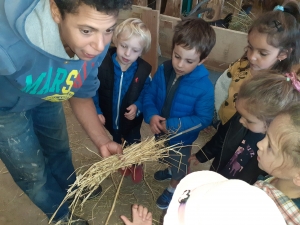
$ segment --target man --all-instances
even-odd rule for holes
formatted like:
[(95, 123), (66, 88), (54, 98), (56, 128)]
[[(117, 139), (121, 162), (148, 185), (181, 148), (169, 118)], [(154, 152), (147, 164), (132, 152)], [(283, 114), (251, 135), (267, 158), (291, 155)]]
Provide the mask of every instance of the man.
[[(0, 28), (1, 32), (0, 41), (0, 156), (16, 183), (47, 216), (51, 217), (65, 196), (69, 185), (75, 181), (74, 168), (72, 164), (64, 113), (61, 101), (68, 99), (75, 115), (98, 149), (101, 156), (106, 157), (112, 154), (121, 154), (122, 150), (120, 145), (110, 140), (99, 120), (91, 97), (94, 96), (99, 84), (97, 77), (97, 71), (107, 51), (117, 19), (119, 9), (130, 7), (130, 1), (122, 0), (19, 0), (12, 2), (8, 0), (0, 0)], [(58, 211), (54, 219), (56, 221), (68, 221), (69, 215), (68, 203), (64, 203)], [(80, 220), (71, 224), (88, 224), (85, 220)]]

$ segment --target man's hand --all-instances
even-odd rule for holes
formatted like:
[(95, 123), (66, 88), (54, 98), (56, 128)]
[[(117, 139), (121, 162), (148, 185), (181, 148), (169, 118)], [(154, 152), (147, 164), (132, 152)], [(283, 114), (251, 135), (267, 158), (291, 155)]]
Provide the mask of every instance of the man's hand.
[(100, 121), (98, 116), (96, 110), (93, 100), (90, 98), (80, 98), (72, 97), (69, 101), (75, 115), (82, 126), (95, 145), (98, 149), (99, 153), (102, 157), (107, 157), (113, 154), (122, 154), (122, 150), (120, 145), (112, 141), (108, 135), (103, 125)]
[(111, 141), (110, 141), (105, 144), (101, 146), (100, 147), (99, 152), (102, 157), (105, 158), (115, 154), (123, 154), (123, 151), (121, 145), (115, 142)]
[(144, 207), (141, 205), (134, 204), (132, 207), (132, 217), (133, 221), (132, 222), (126, 217), (122, 215), (121, 218), (125, 224), (126, 225), (152, 225), (152, 213), (147, 211), (149, 210), (145, 207)]
[(124, 114), (125, 118), (129, 119), (127, 120), (132, 120), (136, 117), (137, 107), (135, 104), (133, 104), (126, 108), (126, 110), (129, 111)]
[(98, 117), (100, 121), (102, 124), (103, 125), (105, 125), (106, 120), (105, 119), (104, 115), (102, 114), (98, 114)]
[(150, 128), (152, 132), (152, 133), (157, 134), (161, 134), (159, 133), (165, 132), (166, 128), (162, 123), (162, 122), (166, 120), (166, 119), (158, 115), (154, 115), (154, 117), (153, 115), (150, 121)]
[(199, 164), (200, 163), (196, 157), (195, 154), (192, 154), (188, 160), (189, 164), (190, 163), (193, 161), (194, 161), (193, 164), (195, 166)]

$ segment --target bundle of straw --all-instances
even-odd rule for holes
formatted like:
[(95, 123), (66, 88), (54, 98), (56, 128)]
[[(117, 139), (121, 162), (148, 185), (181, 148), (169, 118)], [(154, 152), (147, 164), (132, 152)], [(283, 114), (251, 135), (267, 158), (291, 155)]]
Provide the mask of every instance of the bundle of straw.
[[(178, 144), (170, 146), (164, 145), (167, 139), (163, 138), (157, 141), (154, 136), (153, 138), (148, 138), (142, 142), (133, 144), (125, 148), (122, 156), (118, 155), (113, 155), (93, 164), (91, 167), (82, 174), (78, 175), (75, 182), (73, 184), (68, 190), (66, 196), (62, 202), (59, 207), (65, 202), (70, 199), (72, 199), (72, 203), (70, 205), (71, 212), (73, 213), (78, 204), (82, 208), (87, 199), (89, 198), (93, 191), (97, 189), (100, 184), (111, 174), (117, 171), (118, 169), (131, 166), (134, 164), (140, 164), (144, 162), (151, 161), (157, 161), (162, 158), (169, 157), (169, 150), (173, 149), (172, 150), (177, 153), (182, 154), (175, 150), (183, 147)], [(56, 211), (50, 220), (51, 222), (57, 211)], [(82, 200), (80, 204), (78, 203)], [(89, 190), (87, 194), (87, 190)]]
[[(134, 164), (140, 164), (149, 161), (157, 161), (165, 157), (169, 157), (169, 151), (171, 150), (177, 154), (182, 155), (179, 151), (183, 146), (180, 142), (174, 145), (170, 145), (166, 144), (169, 140), (173, 138), (183, 134), (189, 132), (202, 126), (201, 124), (196, 126), (177, 134), (173, 135), (168, 135), (160, 137), (158, 140), (154, 137), (145, 139), (139, 143), (133, 144), (127, 147), (123, 151), (123, 155), (112, 155), (94, 164), (87, 170), (82, 174), (78, 175), (73, 185), (67, 190), (67, 194), (62, 202), (56, 211), (50, 219), (49, 223), (51, 223), (59, 208), (68, 200), (72, 199), (72, 203), (70, 205), (71, 215), (75, 210), (80, 200), (82, 200), (80, 204), (81, 208), (90, 196), (108, 176), (117, 171), (118, 169), (132, 166)], [(181, 159), (179, 163), (181, 163)]]

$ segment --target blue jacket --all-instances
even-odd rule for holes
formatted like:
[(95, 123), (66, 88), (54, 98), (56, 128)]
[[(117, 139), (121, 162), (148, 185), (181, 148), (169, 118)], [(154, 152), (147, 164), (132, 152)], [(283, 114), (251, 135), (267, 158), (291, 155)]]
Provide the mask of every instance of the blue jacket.
[[(183, 76), (177, 89), (171, 106), (170, 117), (167, 119), (166, 124), (168, 130), (177, 131), (177, 133), (181, 132), (200, 124), (202, 125), (200, 128), (179, 136), (170, 140), (170, 144), (180, 143), (181, 142), (185, 145), (191, 144), (198, 138), (199, 131), (207, 127), (212, 122), (214, 107), (214, 89), (212, 84), (208, 77), (209, 73), (203, 64), (195, 68), (192, 72)], [(166, 83), (164, 73), (164, 64), (159, 66), (150, 86), (145, 93), (143, 106), (144, 108), (144, 119), (146, 123), (150, 123), (152, 116), (160, 114), (163, 107), (166, 96)]]
[[(65, 52), (60, 39), (57, 25), (53, 20), (50, 13), (49, 0), (12, 0), (0, 0), (0, 106), (0, 110), (15, 112), (24, 111), (35, 107), (45, 101), (58, 102), (65, 100), (73, 96), (82, 98), (86, 98), (94, 96), (99, 85), (97, 77), (97, 70), (103, 59), (109, 46), (106, 47), (104, 52), (90, 61), (85, 61), (78, 59), (71, 59)], [(43, 34), (48, 40), (54, 47), (61, 46), (60, 50), (66, 55), (62, 57), (55, 52), (51, 52), (51, 48), (45, 49), (34, 42), (30, 39), (28, 34), (35, 38), (40, 38)], [(29, 18), (31, 19), (38, 9), (43, 9), (42, 14), (42, 20), (35, 20), (35, 24), (27, 24)], [(44, 22), (47, 23), (47, 26), (40, 25)], [(44, 5), (46, 7), (39, 7)]]

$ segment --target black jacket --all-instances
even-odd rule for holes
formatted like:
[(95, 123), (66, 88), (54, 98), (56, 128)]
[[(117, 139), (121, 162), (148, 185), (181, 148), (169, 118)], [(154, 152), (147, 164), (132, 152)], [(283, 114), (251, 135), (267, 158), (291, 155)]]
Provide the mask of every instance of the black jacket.
[[(203, 163), (213, 158), (214, 158), (212, 165), (210, 170), (214, 171), (219, 172), (225, 167), (232, 157), (246, 134), (248, 130), (239, 122), (240, 116), (237, 112), (228, 122), (223, 125), (221, 123), (219, 126), (216, 134), (212, 138), (212, 139), (203, 146), (201, 150), (196, 153), (196, 156), (199, 162)], [(260, 169), (259, 170), (258, 163), (256, 155), (255, 157), (251, 158), (247, 165), (243, 169), (236, 177), (236, 179), (239, 179), (251, 184), (255, 183), (259, 175), (265, 175), (266, 173)], [(256, 134), (261, 136), (261, 140), (265, 136), (262, 134)]]
[[(141, 92), (144, 86), (144, 84), (149, 75), (151, 71), (152, 66), (142, 59), (138, 57), (137, 61), (138, 65), (136, 72), (133, 77), (132, 81), (124, 97), (120, 106), (119, 115), (119, 130), (121, 134), (126, 134), (133, 128), (137, 126), (141, 126), (143, 119), (143, 115), (142, 113), (132, 120), (129, 120), (124, 117), (124, 113), (126, 112), (126, 108), (132, 104), (138, 99)], [(111, 133), (113, 132), (113, 100), (114, 78), (114, 66), (112, 56), (116, 51), (115, 47), (109, 49), (107, 54), (98, 70), (98, 77), (100, 81), (100, 86), (98, 91), (99, 99), (99, 104), (102, 112), (106, 120), (105, 126), (107, 130)]]

